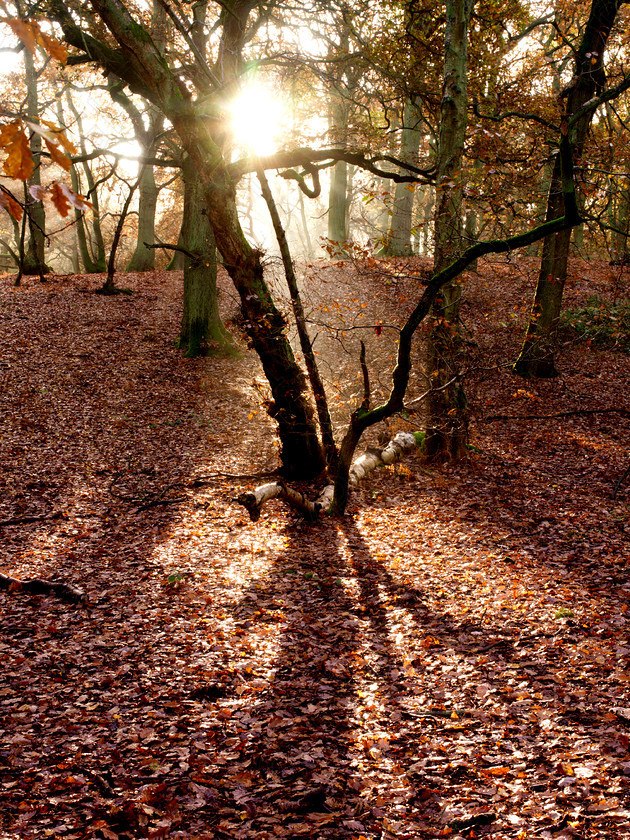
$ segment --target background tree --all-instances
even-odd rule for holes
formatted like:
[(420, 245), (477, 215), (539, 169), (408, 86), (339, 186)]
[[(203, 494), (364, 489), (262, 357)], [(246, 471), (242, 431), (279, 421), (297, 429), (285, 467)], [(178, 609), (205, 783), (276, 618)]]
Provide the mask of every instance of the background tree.
[[(544, 241), (540, 270), (530, 318), (522, 348), (513, 370), (524, 378), (539, 377), (552, 377), (557, 375), (554, 354), (564, 287), (566, 282), (571, 230), (558, 233)], [(606, 88), (606, 77), (604, 66), (606, 45), (621, 4), (620, 0), (594, 0), (576, 53), (573, 76), (569, 84), (561, 93), (560, 102), (562, 109), (561, 120), (566, 132), (571, 120), (570, 139), (576, 159), (583, 154), (588, 132), (595, 110), (589, 103)], [(556, 154), (548, 195), (546, 219), (551, 220), (563, 214), (560, 180), (562, 176), (559, 158)]]

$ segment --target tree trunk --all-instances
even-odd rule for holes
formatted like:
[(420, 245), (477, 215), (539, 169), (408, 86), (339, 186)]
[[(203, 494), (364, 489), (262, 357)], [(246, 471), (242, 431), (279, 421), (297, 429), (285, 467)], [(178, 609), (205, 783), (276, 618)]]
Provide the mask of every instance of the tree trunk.
[[(462, 214), (463, 204), (462, 162), (467, 121), (467, 58), (468, 26), (473, 0), (448, 0), (446, 21), (444, 79), (442, 95), (436, 190), (434, 273), (440, 272), (459, 257), (463, 250)], [(442, 287), (433, 305), (427, 349), (427, 375), (431, 389), (427, 401), (425, 453), (429, 458), (459, 460), (466, 452), (468, 411), (466, 399), (459, 378), (461, 358), (461, 339), (458, 326), (461, 283), (459, 279)]]
[(289, 291), (299, 339), (315, 401), (323, 445), (329, 470), (334, 472), (337, 465), (338, 455), (328, 403), (323, 382), (321, 378), (309, 333), (301, 298), (287, 239), (280, 218), (275, 201), (264, 170), (260, 167), (257, 174), (261, 186), (263, 197), (267, 205), (281, 253), (286, 280)]
[[(415, 191), (414, 186), (404, 183), (396, 183), (390, 227), (382, 254), (399, 257), (412, 255), (411, 237), (412, 219)], [(419, 128), (420, 114), (419, 106), (415, 101), (410, 99), (405, 103), (399, 156), (403, 162), (417, 165), (417, 160), (421, 137)]]
[(630, 228), (630, 183), (628, 178), (624, 177), (623, 182), (614, 201), (612, 226), (614, 229), (611, 235), (611, 262), (614, 264), (625, 265), (628, 261), (628, 235)]
[(216, 280), (217, 274), (216, 250), (213, 232), (203, 203), (203, 191), (196, 174), (189, 161), (185, 161), (183, 167), (185, 192), (182, 237), (183, 247), (196, 258), (185, 256), (183, 310), (179, 343), (186, 351), (186, 357), (191, 358), (210, 353), (235, 353), (236, 349), (222, 322), (218, 309)]
[[(145, 243), (154, 244), (155, 234), (155, 217), (159, 190), (156, 184), (154, 169), (152, 165), (145, 165), (143, 169), (138, 190), (139, 195), (138, 208), (137, 241), (135, 250), (130, 260), (126, 270), (140, 272), (155, 270), (155, 249), (147, 248)], [(147, 155), (153, 150), (149, 148), (142, 151)]]
[(346, 217), (347, 195), (347, 163), (341, 161), (331, 168), (329, 199), (328, 224), (327, 236), (332, 256), (343, 256), (347, 254), (346, 248), (347, 238)]
[[(332, 256), (347, 256), (346, 245), (348, 238), (347, 221), (348, 166), (343, 160), (334, 165), (330, 171), (330, 180), (327, 237), (329, 241), (328, 246)], [(329, 114), (329, 131), (332, 142), (342, 147), (346, 145), (347, 139), (347, 106), (339, 89), (335, 87), (330, 93)]]
[[(26, 275), (38, 275), (42, 278), (49, 270), (45, 262), (45, 237), (46, 221), (44, 206), (42, 200), (33, 200), (29, 193), (30, 202), (27, 208), (29, 238), (25, 249), (22, 273)], [(27, 92), (27, 113), (29, 120), (39, 124), (40, 116), (39, 111), (38, 80), (33, 57), (28, 49), (24, 49), (23, 54)], [(35, 163), (34, 171), (28, 181), (28, 186), (41, 186), (42, 141), (39, 132), (32, 132), (30, 147)]]
[[(538, 280), (528, 326), (520, 354), (513, 367), (514, 372), (525, 378), (548, 378), (558, 375), (554, 354), (564, 288), (566, 282), (571, 231), (566, 229), (545, 240)], [(605, 49), (621, 0), (593, 0), (589, 18), (575, 60), (575, 69), (572, 81), (562, 95), (566, 100), (566, 109), (563, 119), (565, 123), (605, 86), (604, 59)], [(564, 211), (561, 188), (562, 169), (560, 159), (557, 154), (554, 164), (548, 198), (546, 217), (548, 221), (562, 216)], [(591, 108), (576, 120), (569, 136), (575, 158), (581, 156), (594, 112)]]
[[(166, 271), (181, 270), (185, 267), (185, 255), (180, 251), (175, 251), (166, 266)], [(184, 247), (184, 241), (182, 231), (180, 227), (180, 232), (178, 236), (177, 245), (180, 248)], [(215, 251), (215, 260), (216, 258), (216, 249)], [(183, 227), (183, 221), (182, 223), (182, 229)]]

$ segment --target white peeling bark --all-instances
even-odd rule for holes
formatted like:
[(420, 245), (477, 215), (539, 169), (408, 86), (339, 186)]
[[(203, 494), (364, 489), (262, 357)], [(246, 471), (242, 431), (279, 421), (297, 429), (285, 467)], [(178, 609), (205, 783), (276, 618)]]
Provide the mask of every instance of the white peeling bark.
[[(237, 497), (236, 501), (247, 509), (252, 521), (258, 521), (264, 503), (279, 497), (307, 518), (314, 520), (331, 509), (334, 495), (334, 484), (326, 485), (315, 501), (310, 500), (302, 493), (281, 482), (272, 482), (260, 486)], [(349, 474), (349, 489), (354, 489), (363, 478), (378, 467), (393, 465), (419, 446), (418, 442), (413, 434), (406, 432), (399, 432), (383, 449), (369, 449), (354, 461)]]

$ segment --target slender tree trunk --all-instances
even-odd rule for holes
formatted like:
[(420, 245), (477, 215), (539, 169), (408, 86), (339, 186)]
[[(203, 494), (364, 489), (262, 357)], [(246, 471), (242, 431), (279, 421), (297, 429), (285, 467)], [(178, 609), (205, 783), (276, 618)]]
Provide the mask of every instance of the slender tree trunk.
[[(413, 185), (402, 183), (396, 183), (390, 228), (383, 253), (390, 256), (408, 256), (412, 255), (411, 235), (412, 221), (415, 192)], [(421, 133), (419, 129), (420, 111), (419, 106), (414, 100), (409, 100), (405, 103), (402, 127), (399, 157), (404, 162), (417, 165), (417, 160), (421, 137)]]
[[(127, 271), (136, 271), (141, 272), (155, 270), (155, 249), (147, 248), (145, 243), (154, 244), (155, 236), (155, 220), (158, 196), (159, 190), (156, 183), (154, 169), (152, 165), (147, 165), (143, 167), (138, 191), (139, 197), (138, 206), (137, 242), (136, 247), (127, 267)], [(144, 149), (144, 154), (151, 154), (152, 148)]]
[[(571, 230), (566, 230), (544, 240), (540, 270), (529, 321), (521, 352), (514, 365), (514, 372), (525, 378), (548, 378), (558, 375), (554, 355), (563, 295), (567, 274)], [(566, 99), (565, 121), (579, 110), (605, 86), (604, 59), (606, 44), (622, 0), (593, 0), (589, 18), (575, 60), (575, 70), (571, 84), (562, 96)], [(562, 172), (560, 158), (556, 154), (548, 197), (546, 217), (548, 221), (561, 217), (564, 212), (561, 188)], [(581, 156), (594, 111), (589, 110), (577, 120), (571, 132), (570, 140), (575, 156)]]
[[(166, 271), (181, 270), (185, 267), (185, 255), (180, 251), (175, 251), (173, 254), (166, 267)], [(181, 248), (184, 247), (184, 241), (182, 232), (183, 226), (183, 222), (178, 237), (177, 246)], [(215, 260), (216, 258), (216, 249), (215, 251)]]
[(332, 167), (329, 194), (328, 229), (327, 237), (333, 255), (346, 255), (346, 250), (347, 235), (346, 220), (347, 187), (348, 181), (347, 164), (342, 161)]
[(316, 405), (317, 412), (328, 468), (334, 472), (338, 459), (338, 453), (334, 438), (333, 427), (324, 385), (320, 375), (309, 334), (304, 311), (287, 239), (265, 172), (261, 167), (257, 172), (263, 196), (268, 208), (282, 257), (286, 280), (290, 295), (300, 343)]
[[(342, 161), (334, 165), (330, 171), (330, 180), (327, 237), (329, 241), (328, 246), (333, 256), (345, 256), (348, 237), (347, 224), (348, 164)], [(342, 95), (338, 89), (332, 89), (329, 107), (329, 132), (332, 141), (341, 146), (345, 146), (347, 141), (347, 107)]]
[[(42, 200), (33, 200), (31, 196), (27, 209), (29, 238), (25, 249), (23, 269), (23, 275), (38, 275), (42, 278), (49, 270), (45, 262), (46, 220), (44, 206)], [(34, 122), (38, 123), (40, 118), (39, 109), (38, 80), (33, 57), (28, 49), (23, 49), (23, 55), (27, 93), (27, 117)], [(39, 133), (33, 131), (30, 142), (31, 152), (35, 161), (35, 168), (28, 182), (28, 186), (41, 186), (42, 139)]]
[(222, 322), (218, 309), (217, 292), (217, 263), (214, 236), (203, 201), (203, 191), (196, 174), (189, 161), (185, 161), (183, 167), (185, 191), (182, 233), (182, 243), (187, 252), (195, 255), (195, 259), (185, 256), (183, 310), (179, 343), (181, 348), (186, 348), (186, 357), (191, 358), (212, 353), (235, 353), (236, 349)]
[[(464, 250), (462, 224), (463, 197), (462, 164), (467, 118), (467, 58), (468, 26), (473, 0), (448, 0), (445, 40), (444, 82), (442, 96), (436, 191), (434, 274), (440, 272), (457, 259)], [(467, 439), (468, 406), (459, 377), (461, 361), (461, 339), (458, 326), (461, 283), (459, 279), (442, 287), (433, 304), (427, 350), (427, 373), (431, 390), (427, 400), (425, 452), (429, 458), (447, 458), (456, 460), (464, 456)]]

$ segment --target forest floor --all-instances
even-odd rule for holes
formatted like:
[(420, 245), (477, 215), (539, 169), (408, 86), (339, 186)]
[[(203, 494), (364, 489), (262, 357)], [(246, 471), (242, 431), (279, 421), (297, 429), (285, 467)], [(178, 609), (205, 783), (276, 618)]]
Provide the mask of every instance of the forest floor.
[[(472, 360), (467, 382), (472, 408), (470, 458), (459, 465), (429, 466), (416, 457), (366, 478), (343, 520), (308, 525), (276, 501), (252, 524), (233, 498), (278, 464), (273, 427), (265, 414), (263, 377), (250, 352), (241, 358), (185, 360), (176, 348), (182, 275), (159, 272), (118, 278), (135, 293), (108, 298), (92, 295), (102, 276), (53, 277), (14, 288), (10, 277), (0, 278), (0, 573), (21, 579), (58, 579), (85, 590), (85, 604), (14, 589), (0, 591), (0, 838), (232, 838), (327, 838), (381, 840), (428, 838), (630, 838), (630, 479), (619, 482), (629, 465), (630, 355), (574, 340), (557, 356), (562, 375), (551, 382), (523, 382), (507, 367), (518, 351), (535, 276), (536, 261), (486, 263), (468, 279), (462, 311)], [(319, 323), (317, 346), (339, 422), (360, 395), (357, 336), (366, 335), (375, 392), (386, 392), (396, 323), (420, 292), (420, 261), (351, 265), (321, 261), (305, 268), (308, 314)], [(628, 277), (601, 263), (574, 263), (566, 300), (569, 307), (597, 292), (608, 299), (628, 293)], [(221, 302), (228, 317), (237, 307), (223, 277)]]

